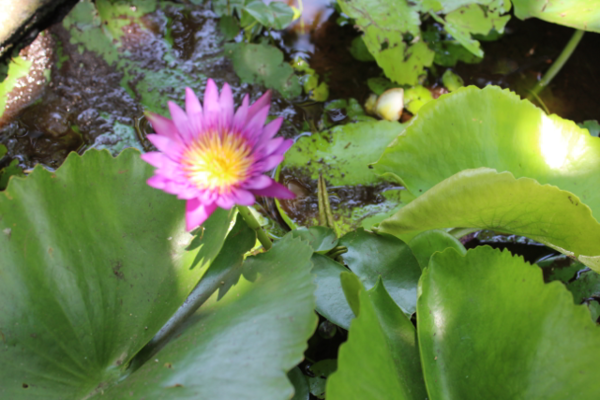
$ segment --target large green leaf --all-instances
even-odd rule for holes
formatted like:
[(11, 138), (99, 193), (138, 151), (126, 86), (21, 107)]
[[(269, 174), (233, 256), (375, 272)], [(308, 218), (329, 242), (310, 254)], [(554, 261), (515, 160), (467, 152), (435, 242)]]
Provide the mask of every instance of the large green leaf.
[(314, 226), (309, 228), (303, 227), (293, 230), (290, 234), (294, 237), (299, 237), (308, 241), (310, 246), (312, 247), (315, 253), (324, 254), (330, 251), (338, 244), (338, 240), (332, 229), (320, 226)]
[(493, 168), (500, 172), (509, 171), (516, 177), (530, 177), (542, 184), (551, 184), (573, 193), (595, 213), (600, 215), (600, 147), (600, 141), (572, 122), (554, 115), (548, 116), (529, 102), (506, 90), (491, 85), (483, 89), (472, 87), (463, 88), (424, 105), (402, 134), (387, 148), (375, 167), (378, 172), (390, 174), (402, 182), (414, 195), (419, 196), (445, 179), (463, 170), (484, 167)]
[(379, 235), (359, 228), (357, 231), (348, 233), (340, 239), (339, 244), (348, 248), (348, 252), (342, 255), (345, 263), (360, 279), (367, 288), (371, 289), (381, 277), (387, 291), (401, 309), (409, 315), (415, 312), (417, 296), (417, 286), (421, 271), (419, 264), (408, 245), (392, 235)]
[(156, 399), (290, 399), (293, 393), (292, 385), (285, 374), (301, 361), (308, 339), (316, 328), (317, 320), (314, 310), (313, 285), (310, 273), (312, 249), (303, 241), (287, 236), (275, 243), (269, 252), (247, 259), (242, 268), (243, 277), (218, 302), (216, 293), (190, 320), (179, 336), (127, 379), (96, 398), (125, 399), (135, 398)]
[(341, 285), (340, 278), (341, 274), (349, 271), (346, 267), (328, 257), (318, 254), (312, 256), (313, 267), (312, 271), (316, 285), (315, 295), (316, 301), (316, 310), (322, 315), (330, 321), (343, 328), (348, 330), (351, 320), (355, 317), (346, 299)]
[(518, 18), (523, 19), (534, 17), (550, 22), (579, 29), (596, 32), (600, 32), (600, 8), (597, 0), (513, 0), (515, 14)]
[(561, 400), (567, 399), (594, 400), (600, 398), (600, 388), (597, 384), (597, 377), (600, 372), (597, 361), (600, 356), (600, 330), (591, 322), (587, 308), (573, 304), (571, 295), (558, 281), (544, 285), (540, 269), (525, 262), (519, 257), (486, 246), (470, 250), (464, 257), (451, 249), (433, 256), (421, 279), (418, 307), (418, 340), (425, 379), (429, 395), (431, 400), (528, 399)]
[(449, 247), (454, 249), (461, 254), (465, 254), (466, 250), (463, 244), (453, 236), (442, 230), (428, 230), (416, 236), (408, 242), (408, 243), (422, 270), (428, 266), (431, 257), (434, 253), (442, 251)]
[(541, 185), (533, 179), (525, 178), (516, 179), (510, 172), (499, 173), (486, 167), (472, 170), (465, 170), (443, 181), (404, 207), (393, 216), (381, 223), (379, 231), (402, 237), (409, 238), (423, 230), (458, 227), (489, 229), (528, 237), (569, 255), (575, 256), (583, 263), (600, 272), (600, 225), (594, 218), (589, 207), (582, 203), (578, 197), (571, 193), (550, 185)]
[(422, 400), (427, 398), (420, 365), (415, 328), (389, 295), (380, 280), (371, 291), (366, 291), (356, 276), (350, 273), (344, 273), (342, 279), (344, 286), (352, 289), (347, 292), (350, 301), (359, 305), (358, 316), (353, 320), (350, 328), (348, 341), (340, 347), (337, 371), (331, 375), (327, 383), (326, 395), (328, 400), (370, 400), (403, 400), (407, 399)]
[[(196, 243), (194, 251), (184, 251), (192, 236), (185, 231), (184, 202), (146, 185), (145, 180), (151, 176), (153, 168), (139, 159), (139, 151), (127, 150), (115, 159), (106, 151), (89, 151), (83, 156), (72, 153), (55, 173), (38, 166), (28, 178), (13, 178), (5, 191), (0, 194), (0, 302), (0, 336), (4, 345), (0, 347), (0, 397), (9, 399), (72, 399), (84, 397), (95, 389), (100, 389), (120, 375), (121, 369), (160, 328), (181, 304), (204, 271), (202, 267), (212, 261), (221, 247), (230, 219), (227, 212), (217, 212), (205, 223), (204, 242)], [(200, 253), (196, 268), (190, 268)]]
[[(406, 192), (402, 192), (395, 184), (380, 178), (368, 165), (374, 162), (393, 139), (404, 130), (404, 125), (396, 122), (382, 121), (366, 121), (338, 126), (323, 132), (299, 138), (291, 149), (286, 153), (286, 157), (281, 166), (280, 176), (285, 180), (301, 181), (301, 186), (315, 187), (321, 173), (327, 183), (330, 199), (339, 201), (332, 210), (338, 232), (346, 233), (359, 226), (370, 227), (375, 223), (379, 222), (399, 208), (401, 192), (403, 197)], [(282, 211), (286, 213), (292, 227), (313, 225), (317, 223), (317, 209), (306, 205), (312, 199), (301, 194), (296, 200), (281, 201)], [(316, 203), (316, 197), (312, 201)]]
[(249, 227), (239, 212), (235, 221), (218, 255), (210, 265), (199, 282), (187, 298), (185, 302), (153, 338), (132, 360), (127, 371), (134, 371), (138, 369), (152, 357), (160, 349), (177, 334), (182, 325), (196, 312), (198, 308), (208, 300), (218, 290), (218, 299), (224, 296), (231, 287), (237, 283), (242, 272), (242, 267), (246, 253), (252, 249), (256, 242), (256, 232)]

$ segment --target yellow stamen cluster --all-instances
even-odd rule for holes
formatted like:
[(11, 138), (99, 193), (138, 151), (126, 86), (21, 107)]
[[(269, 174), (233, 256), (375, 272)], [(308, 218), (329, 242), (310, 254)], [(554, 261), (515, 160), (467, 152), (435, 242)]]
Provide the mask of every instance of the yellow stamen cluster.
[(249, 171), (252, 164), (251, 149), (243, 138), (238, 135), (225, 133), (221, 135), (217, 132), (209, 132), (195, 140), (184, 152), (181, 159), (182, 168), (190, 180), (199, 188), (217, 190), (221, 195), (229, 192), (230, 188), (242, 182), (249, 177)]

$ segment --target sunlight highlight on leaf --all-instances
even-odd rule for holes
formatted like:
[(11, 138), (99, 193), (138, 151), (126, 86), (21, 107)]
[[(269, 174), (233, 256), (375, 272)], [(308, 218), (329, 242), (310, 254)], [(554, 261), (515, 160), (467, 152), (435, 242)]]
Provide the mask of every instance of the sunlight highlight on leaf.
[(567, 163), (576, 163), (585, 152), (587, 144), (583, 136), (566, 135), (561, 127), (555, 123), (555, 120), (542, 114), (540, 128), (540, 142), (539, 146), (543, 159), (550, 168), (555, 170), (560, 169)]

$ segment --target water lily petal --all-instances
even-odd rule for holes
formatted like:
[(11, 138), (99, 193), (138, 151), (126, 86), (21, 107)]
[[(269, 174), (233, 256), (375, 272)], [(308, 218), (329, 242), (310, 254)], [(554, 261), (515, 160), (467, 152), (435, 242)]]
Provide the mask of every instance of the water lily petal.
[(282, 199), (293, 199), (296, 197), (295, 194), (285, 187), (285, 186), (273, 181), (272, 185), (268, 187), (263, 189), (253, 190), (252, 191), (255, 195), (268, 197), (272, 197)]
[(190, 231), (201, 225), (215, 210), (217, 206), (216, 204), (204, 204), (196, 199), (192, 199), (187, 201), (186, 206), (186, 230)]
[(260, 143), (259, 147), (256, 148), (256, 152), (259, 153), (262, 158), (263, 158), (270, 155), (281, 146), (285, 139), (283, 137), (279, 137), (274, 139), (263, 142)]
[(274, 180), (269, 177), (265, 175), (261, 174), (252, 178), (246, 182), (243, 186), (246, 189), (263, 189), (271, 185), (273, 181)]
[(148, 185), (157, 189), (161, 189), (161, 190), (166, 186), (166, 182), (168, 182), (168, 179), (162, 176), (156, 175), (155, 175), (151, 177), (146, 181)]
[(238, 109), (234, 116), (232, 127), (233, 131), (242, 131), (244, 125), (247, 119), (248, 112), (249, 106), (248, 107), (249, 101), (249, 96), (245, 95), (242, 101), (242, 105)]
[(253, 194), (249, 191), (242, 189), (238, 189), (233, 192), (232, 191), (232, 196), (236, 204), (237, 204), (245, 206), (250, 206), (254, 204), (255, 202), (255, 198)]
[(183, 145), (175, 141), (164, 136), (153, 134), (148, 134), (147, 138), (156, 148), (165, 154), (174, 161), (178, 161), (184, 149)]
[(205, 203), (214, 203), (218, 197), (218, 194), (212, 190), (205, 190), (199, 195), (199, 200)]
[(178, 130), (173, 121), (160, 115), (149, 112), (146, 112), (146, 117), (150, 122), (153, 128), (158, 135), (164, 136), (174, 141), (182, 142), (182, 139)]
[(232, 208), (235, 204), (233, 200), (230, 195), (220, 195), (216, 200), (216, 204), (220, 207), (227, 210)]
[(202, 131), (202, 122), (203, 116), (202, 111), (202, 107), (197, 97), (191, 88), (186, 88), (186, 110), (188, 117), (189, 122), (193, 133), (197, 134)]
[(175, 162), (160, 152), (148, 152), (140, 156), (142, 160), (148, 163), (157, 168), (161, 168), (165, 163), (171, 163), (175, 164)]
[(186, 87), (185, 91), (186, 93), (185, 101), (186, 111), (189, 117), (196, 114), (202, 113), (202, 107), (198, 98), (190, 87)]
[(269, 90), (264, 94), (255, 102), (250, 107), (248, 111), (247, 120), (249, 120), (254, 117), (255, 114), (266, 106), (270, 104), (271, 95), (271, 91)]
[(187, 186), (183, 188), (177, 193), (177, 197), (180, 199), (189, 200), (198, 198), (200, 192), (198, 188), (188, 184)]
[(261, 171), (268, 171), (274, 168), (278, 165), (283, 161), (284, 157), (283, 155), (275, 154), (276, 155), (271, 155), (265, 158), (255, 165), (258, 169), (259, 167)]
[(205, 125), (213, 125), (217, 123), (217, 119), (221, 110), (219, 99), (219, 93), (216, 84), (212, 79), (208, 79), (204, 96), (204, 119)]
[(290, 139), (286, 140), (285, 140), (271, 153), (274, 155), (282, 155), (290, 149), (294, 143), (294, 141)]
[(260, 141), (260, 136), (263, 130), (263, 127), (269, 112), (269, 105), (259, 110), (246, 124), (244, 128), (244, 132), (247, 138), (253, 138), (257, 141)]
[(146, 181), (149, 186), (162, 190), (170, 194), (177, 194), (181, 189), (182, 185), (178, 184), (179, 183), (174, 182), (170, 179), (161, 175), (155, 175)]
[(173, 121), (185, 143), (190, 143), (193, 139), (193, 132), (191, 128), (190, 124), (188, 120), (188, 116), (178, 105), (171, 101), (168, 102), (168, 107), (172, 117)]
[(278, 117), (272, 121), (267, 124), (263, 129), (260, 139), (260, 141), (266, 141), (274, 137), (275, 135), (279, 130), (283, 121), (283, 117)]
[(226, 124), (226, 128), (229, 128), (231, 125), (234, 113), (234, 104), (232, 92), (230, 86), (226, 83), (225, 83), (221, 92), (220, 98), (220, 102), (222, 114), (223, 119)]

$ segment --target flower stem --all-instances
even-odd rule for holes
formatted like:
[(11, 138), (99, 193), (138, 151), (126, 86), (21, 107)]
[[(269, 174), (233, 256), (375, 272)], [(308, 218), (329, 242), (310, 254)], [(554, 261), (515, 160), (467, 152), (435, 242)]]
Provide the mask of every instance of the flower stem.
[(266, 251), (272, 247), (272, 242), (268, 236), (247, 206), (238, 205), (237, 207), (238, 211), (242, 216), (249, 227), (255, 231), (258, 239)]
[(583, 36), (584, 32), (583, 30), (576, 30), (567, 44), (559, 56), (548, 70), (544, 75), (537, 83), (531, 91), (534, 97), (542, 91), (551, 81), (562, 68), (568, 60), (579, 43)]

